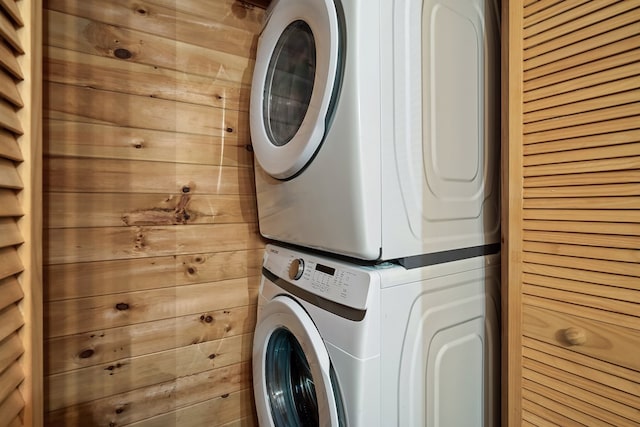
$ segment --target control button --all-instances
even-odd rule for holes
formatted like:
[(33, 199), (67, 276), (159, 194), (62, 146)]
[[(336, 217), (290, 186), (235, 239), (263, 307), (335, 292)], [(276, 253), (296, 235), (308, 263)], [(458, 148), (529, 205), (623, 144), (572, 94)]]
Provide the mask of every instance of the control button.
[(302, 258), (297, 258), (292, 261), (289, 267), (289, 278), (292, 280), (296, 280), (303, 276), (304, 270), (304, 262)]

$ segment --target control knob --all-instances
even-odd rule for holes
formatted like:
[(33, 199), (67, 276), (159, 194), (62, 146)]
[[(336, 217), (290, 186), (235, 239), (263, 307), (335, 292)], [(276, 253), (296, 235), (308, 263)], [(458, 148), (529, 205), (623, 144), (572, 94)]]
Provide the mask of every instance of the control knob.
[(304, 268), (304, 260), (301, 258), (297, 258), (293, 260), (292, 261), (289, 267), (289, 278), (292, 280), (296, 280), (303, 276)]

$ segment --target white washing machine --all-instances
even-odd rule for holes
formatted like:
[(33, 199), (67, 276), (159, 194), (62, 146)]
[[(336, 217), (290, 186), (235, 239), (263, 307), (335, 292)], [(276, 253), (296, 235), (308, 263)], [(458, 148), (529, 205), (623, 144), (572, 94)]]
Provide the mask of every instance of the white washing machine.
[(358, 266), (317, 255), (268, 244), (265, 253), (253, 353), (253, 376), (255, 399), (260, 426), (265, 427), (339, 427), (497, 426), (499, 422), (499, 256), (492, 255), (408, 270), (396, 264), (386, 263), (375, 266)]
[(499, 44), (497, 11), (493, 0), (274, 0), (267, 12), (264, 28), (259, 39), (251, 93), (250, 124), (256, 163), (256, 184), (260, 230), (268, 238), (365, 260), (407, 259), (417, 266), (430, 262), (410, 257), (439, 253), (448, 261), (494, 251), (499, 238), (498, 162), (499, 152)]

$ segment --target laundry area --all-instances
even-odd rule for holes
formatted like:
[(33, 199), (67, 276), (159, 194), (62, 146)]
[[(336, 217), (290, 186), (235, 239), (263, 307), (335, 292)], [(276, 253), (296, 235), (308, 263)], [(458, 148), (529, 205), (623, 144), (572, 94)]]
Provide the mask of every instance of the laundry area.
[(0, 257), (0, 427), (300, 427), (640, 426), (640, 227), (640, 1), (524, 0), (0, 0)]

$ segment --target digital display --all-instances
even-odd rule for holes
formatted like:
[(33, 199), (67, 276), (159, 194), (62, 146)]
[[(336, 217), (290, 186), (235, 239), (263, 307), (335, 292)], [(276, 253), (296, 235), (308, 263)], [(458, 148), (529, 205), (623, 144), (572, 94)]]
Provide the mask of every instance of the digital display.
[(335, 273), (335, 269), (330, 267), (319, 264), (316, 264), (316, 270), (333, 276)]

